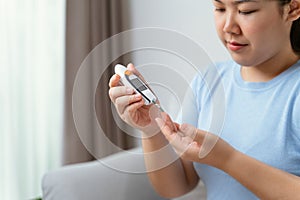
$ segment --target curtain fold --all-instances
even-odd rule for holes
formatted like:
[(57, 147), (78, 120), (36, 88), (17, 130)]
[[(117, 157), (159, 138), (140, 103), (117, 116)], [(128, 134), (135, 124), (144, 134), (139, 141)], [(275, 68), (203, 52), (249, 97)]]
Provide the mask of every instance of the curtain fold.
[(62, 130), (63, 87), (64, 43), (65, 2), (60, 0), (50, 0), (38, 1), (34, 0), (18, 1), (15, 0), (11, 1), (0, 1), (0, 73), (2, 76), (0, 80), (0, 163), (0, 200), (10, 200), (31, 199), (41, 195), (41, 180), (45, 172), (56, 168), (60, 166), (60, 152), (61, 148), (59, 143)]
[[(94, 153), (103, 157), (116, 152), (104, 141), (96, 141), (96, 130), (94, 130), (95, 124), (90, 120), (91, 125), (86, 127), (84, 136), (92, 149), (87, 150), (79, 136), (74, 123), (72, 107), (72, 94), (75, 78), (81, 64), (89, 53), (100, 43), (110, 37), (126, 29), (126, 19), (122, 13), (122, 1), (114, 0), (91, 0), (87, 1), (77, 0), (67, 0), (66, 21), (66, 42), (65, 95), (65, 104), (63, 146), (63, 165), (89, 161), (95, 159)], [(130, 58), (128, 55), (124, 55), (112, 63), (107, 69), (100, 79), (95, 95), (95, 110), (91, 110), (87, 112), (82, 113), (87, 120), (93, 115), (92, 112), (96, 112), (98, 120), (107, 137), (116, 145), (123, 149), (128, 149), (134, 146), (133, 138), (129, 137), (118, 128), (112, 116), (111, 105), (108, 95), (108, 82), (110, 77), (113, 73), (113, 64), (120, 62), (127, 64)], [(91, 96), (93, 92), (91, 87), (82, 92), (82, 96)], [(94, 72), (91, 70), (90, 74), (87, 74), (85, 80), (92, 82)], [(112, 47), (106, 52), (108, 57), (113, 50), (118, 47)], [(91, 99), (82, 102), (87, 104)], [(105, 67), (98, 63), (94, 63), (101, 67)]]

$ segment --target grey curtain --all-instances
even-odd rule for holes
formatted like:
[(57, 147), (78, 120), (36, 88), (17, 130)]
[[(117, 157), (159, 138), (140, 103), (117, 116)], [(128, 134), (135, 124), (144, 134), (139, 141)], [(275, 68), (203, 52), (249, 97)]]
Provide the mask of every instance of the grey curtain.
[[(126, 29), (128, 24), (124, 10), (126, 5), (119, 0), (67, 0), (66, 33), (66, 57), (65, 80), (64, 126), (63, 145), (63, 159), (62, 161), (64, 165), (69, 164), (89, 161), (95, 159), (93, 152), (96, 152), (103, 157), (115, 152), (106, 141), (97, 141), (95, 135), (94, 124), (87, 125), (84, 137), (88, 137), (89, 146), (93, 149), (86, 150), (86, 144), (83, 144), (82, 140), (78, 135), (73, 118), (72, 103), (72, 93), (76, 74), (81, 64), (89, 53), (99, 44), (106, 39)], [(123, 133), (118, 127), (112, 117), (111, 106), (108, 96), (108, 82), (110, 77), (113, 73), (113, 64), (119, 62), (126, 64), (130, 61), (130, 56), (123, 55), (108, 68), (100, 79), (95, 96), (95, 109), (99, 123), (111, 142), (123, 149), (128, 149), (134, 146), (133, 138)], [(83, 96), (88, 96), (94, 91), (89, 91), (90, 87), (81, 92)], [(88, 120), (92, 115), (92, 109), (90, 113), (83, 112), (84, 117)], [(91, 72), (85, 80), (92, 81), (93, 77)], [(91, 101), (85, 100), (83, 105)], [(107, 54), (109, 57), (110, 50)], [(98, 67), (105, 67), (100, 65)]]

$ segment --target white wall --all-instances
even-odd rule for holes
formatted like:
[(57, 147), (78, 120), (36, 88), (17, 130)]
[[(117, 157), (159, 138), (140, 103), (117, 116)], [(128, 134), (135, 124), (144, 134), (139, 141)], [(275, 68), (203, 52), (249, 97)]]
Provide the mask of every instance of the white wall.
[(229, 58), (229, 55), (224, 48), (218, 38), (215, 29), (213, 17), (213, 6), (211, 0), (129, 0), (130, 22), (130, 28), (157, 27), (159, 27), (171, 29), (180, 32), (189, 37), (202, 46), (212, 60), (215, 61), (225, 60)]
[[(211, 0), (126, 0), (122, 2), (127, 6), (125, 14), (130, 16), (128, 20), (130, 22), (126, 26), (130, 28), (137, 28), (154, 27), (166, 29), (170, 29), (183, 34), (188, 37), (196, 43), (201, 46), (205, 53), (197, 51), (192, 51), (188, 50), (188, 54), (193, 54), (194, 57), (198, 57), (203, 63), (197, 62), (197, 67), (201, 67), (211, 63), (208, 62), (215, 62), (229, 59), (229, 55), (219, 40), (215, 30), (213, 15), (213, 6)], [(188, 89), (187, 83), (192, 80), (191, 76), (182, 74), (188, 72), (194, 75), (197, 73), (188, 63), (179, 56), (173, 55), (167, 52), (159, 51), (159, 49), (150, 50), (148, 49), (142, 49), (144, 50), (132, 52), (131, 58), (133, 63), (140, 68), (139, 69), (159, 98), (161, 103), (166, 111), (172, 116), (178, 116), (182, 103), (182, 92)], [(132, 43), (138, 43), (140, 38), (133, 36)], [(186, 47), (184, 42), (180, 41), (176, 41), (176, 36), (174, 42), (175, 43)], [(145, 39), (151, 40), (151, 36), (147, 35)], [(154, 44), (157, 39), (153, 39)]]

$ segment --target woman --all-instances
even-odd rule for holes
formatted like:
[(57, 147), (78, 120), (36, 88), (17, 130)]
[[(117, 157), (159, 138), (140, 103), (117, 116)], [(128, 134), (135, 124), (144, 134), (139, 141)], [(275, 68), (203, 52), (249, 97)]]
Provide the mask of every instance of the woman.
[[(201, 98), (209, 92), (203, 88), (200, 77), (193, 82), (193, 90), (197, 98), (196, 109), (198, 113), (196, 124), (190, 125), (173, 123), (167, 115), (163, 113), (163, 121), (160, 117), (153, 121), (149, 115), (150, 106), (144, 106), (141, 95), (133, 94), (132, 90), (118, 85), (120, 77), (114, 75), (111, 79), (109, 84), (111, 88), (109, 92), (112, 101), (115, 105), (120, 116), (130, 125), (140, 128), (145, 135), (158, 126), (162, 132), (143, 140), (143, 148), (145, 153), (155, 151), (170, 143), (181, 158), (164, 168), (148, 173), (150, 179), (156, 191), (164, 197), (171, 198), (183, 195), (195, 187), (200, 177), (206, 185), (207, 191), (207, 198), (215, 200), (220, 199), (300, 199), (300, 117), (299, 113), (300, 105), (300, 21), (300, 0), (212, 0), (215, 7), (215, 19), (218, 35), (232, 57), (233, 61), (219, 64), (217, 67), (221, 75), (225, 90), (226, 106), (226, 115), (220, 139), (213, 134), (206, 134), (209, 112), (204, 109), (207, 99)], [(210, 138), (217, 144), (205, 155), (201, 156), (204, 138)], [(131, 63), (128, 69), (138, 73)], [(146, 166), (151, 165), (152, 160), (146, 158)]]

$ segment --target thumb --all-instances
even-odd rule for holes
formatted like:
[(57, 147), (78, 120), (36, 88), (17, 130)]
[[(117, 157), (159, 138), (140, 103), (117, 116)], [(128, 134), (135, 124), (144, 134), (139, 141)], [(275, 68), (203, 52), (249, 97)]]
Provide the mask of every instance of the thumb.
[(132, 63), (130, 63), (127, 65), (127, 69), (134, 73), (136, 75), (140, 77), (142, 77), (140, 73), (135, 67)]

